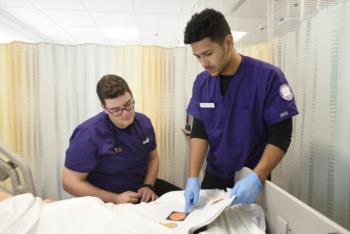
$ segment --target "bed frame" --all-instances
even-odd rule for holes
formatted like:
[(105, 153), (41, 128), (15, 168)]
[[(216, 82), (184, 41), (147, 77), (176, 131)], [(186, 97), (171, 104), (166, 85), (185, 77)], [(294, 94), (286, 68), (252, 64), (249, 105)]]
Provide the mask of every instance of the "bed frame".
[[(269, 181), (266, 181), (262, 189), (261, 195), (258, 202), (263, 208), (265, 213), (267, 224), (267, 233), (276, 234), (330, 234), (345, 234), (350, 232), (303, 202)], [(251, 171), (249, 168), (244, 168), (237, 173), (235, 180), (238, 180)]]
[(8, 193), (15, 195), (23, 193), (31, 193), (35, 195), (33, 179), (32, 174), (30, 168), (24, 160), (16, 154), (8, 149), (4, 146), (0, 144), (0, 182), (8, 179), (10, 180), (12, 189), (10, 190), (6, 189), (5, 187), (0, 185), (0, 191)]

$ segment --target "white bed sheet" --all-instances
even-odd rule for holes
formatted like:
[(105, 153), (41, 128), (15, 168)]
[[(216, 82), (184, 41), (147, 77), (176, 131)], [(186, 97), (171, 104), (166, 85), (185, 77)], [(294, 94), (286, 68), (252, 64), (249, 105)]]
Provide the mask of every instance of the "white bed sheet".
[[(180, 222), (169, 221), (165, 218), (173, 211), (182, 211), (184, 203), (183, 191), (170, 192), (164, 195), (154, 202), (137, 204), (138, 205), (126, 204), (115, 205), (111, 203), (106, 204), (98, 198), (90, 197), (73, 198), (42, 205), (40, 198), (35, 198), (29, 194), (20, 195), (6, 200), (0, 203), (0, 217), (10, 217), (4, 220), (0, 218), (0, 233), (32, 233), (39, 234), (48, 233), (52, 234), (65, 233), (92, 233), (100, 234), (107, 233), (165, 233), (188, 233), (199, 227), (211, 223), (206, 233), (232, 233), (233, 228), (239, 230), (247, 230), (247, 233), (263, 233), (264, 225), (261, 225), (264, 218), (263, 212), (259, 206), (237, 206), (224, 210), (230, 205), (232, 201), (225, 192), (217, 190), (202, 190), (200, 201), (197, 206), (187, 217), (184, 221)], [(170, 223), (168, 222), (176, 223), (177, 227), (173, 229), (163, 226), (162, 223)], [(219, 215), (219, 219), (212, 223)]]
[(225, 234), (252, 234), (250, 233), (262, 234), (266, 232), (266, 227), (265, 216), (263, 210), (260, 205), (254, 204), (248, 205), (236, 205), (228, 209), (224, 210), (220, 216), (207, 226), (207, 230), (200, 234), (218, 234), (216, 233)]
[(29, 233), (33, 233), (33, 230), (35, 230), (38, 223), (41, 211), (42, 206), (42, 202), (40, 198), (33, 197), (32, 194), (27, 193), (15, 196), (0, 202), (0, 234), (7, 233), (16, 234)]

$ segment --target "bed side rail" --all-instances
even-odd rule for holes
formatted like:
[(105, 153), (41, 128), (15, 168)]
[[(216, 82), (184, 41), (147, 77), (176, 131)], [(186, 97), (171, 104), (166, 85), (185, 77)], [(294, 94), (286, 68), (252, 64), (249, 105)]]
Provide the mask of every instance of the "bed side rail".
[[(7, 189), (0, 187), (0, 191), (6, 191), (11, 193), (14, 195), (29, 192), (35, 195), (33, 179), (32, 174), (30, 168), (21, 157), (16, 154), (1, 144), (0, 145), (0, 154), (6, 158), (0, 157), (0, 181), (3, 181), (9, 178), (11, 181), (12, 191), (8, 191)], [(21, 172), (22, 178), (20, 175)]]
[[(327, 217), (306, 204), (270, 181), (266, 181), (262, 189), (258, 204), (259, 203), (263, 207), (267, 221), (268, 233), (275, 234), (302, 234), (306, 233), (311, 234), (349, 234), (350, 232), (339, 225)], [(247, 168), (244, 168), (236, 174), (235, 180), (237, 181), (251, 171)]]

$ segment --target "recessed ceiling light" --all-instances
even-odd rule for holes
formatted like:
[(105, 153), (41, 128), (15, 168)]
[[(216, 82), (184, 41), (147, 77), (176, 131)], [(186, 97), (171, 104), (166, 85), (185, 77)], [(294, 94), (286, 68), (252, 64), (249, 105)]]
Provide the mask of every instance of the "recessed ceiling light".
[(107, 37), (111, 39), (126, 40), (139, 40), (139, 32), (138, 28), (117, 27), (102, 27), (102, 30), (106, 36)]

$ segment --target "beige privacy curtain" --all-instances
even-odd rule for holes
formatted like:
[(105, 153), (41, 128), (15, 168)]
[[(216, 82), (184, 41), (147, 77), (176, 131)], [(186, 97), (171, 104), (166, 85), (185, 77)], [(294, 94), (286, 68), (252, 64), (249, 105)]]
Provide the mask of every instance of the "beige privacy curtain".
[[(37, 80), (35, 74), (36, 67), (34, 64), (35, 53), (32, 46), (15, 43), (10, 45), (0, 45), (0, 138), (0, 142), (19, 154), (27, 161), (31, 163), (35, 157), (38, 140), (35, 130), (37, 127), (35, 119), (38, 113), (38, 108), (35, 104), (38, 98), (37, 89)], [(28, 79), (23, 79), (24, 76)]]
[(266, 62), (271, 63), (273, 62), (272, 44), (271, 42), (264, 42), (266, 43), (261, 43), (250, 46), (244, 47), (238, 47), (236, 48), (237, 52), (241, 53), (241, 54), (249, 56), (262, 60)]
[(185, 124), (186, 107), (191, 94), (192, 83), (200, 67), (191, 54), (190, 48), (168, 49), (157, 47), (132, 46), (126, 47), (114, 47), (93, 45), (67, 46), (44, 44), (13, 43), (0, 46), (0, 90), (0, 142), (19, 154), (29, 163), (32, 169), (37, 195), (59, 199), (67, 195), (62, 191), (61, 180), (61, 173), (69, 138), (74, 128), (81, 122), (94, 115), (101, 110), (95, 89), (98, 79), (105, 74), (111, 73), (120, 75), (126, 79), (132, 89), (136, 104), (136, 110), (144, 113), (150, 117), (155, 127), (161, 161), (160, 176), (178, 185), (183, 186), (186, 170), (188, 140), (181, 131)]

